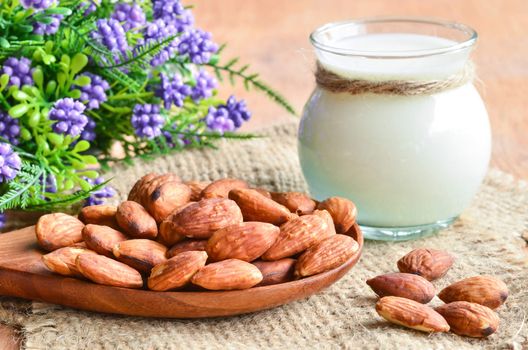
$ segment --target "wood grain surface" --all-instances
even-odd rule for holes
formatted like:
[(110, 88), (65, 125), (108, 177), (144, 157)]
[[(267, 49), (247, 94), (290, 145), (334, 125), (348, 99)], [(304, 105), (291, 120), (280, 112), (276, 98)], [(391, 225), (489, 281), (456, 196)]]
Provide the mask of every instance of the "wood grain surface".
[[(273, 86), (280, 90), (300, 112), (314, 85), (312, 73), (313, 59), (308, 40), (309, 33), (318, 26), (328, 22), (361, 17), (395, 15), (426, 16), (459, 21), (474, 27), (480, 34), (479, 42), (473, 56), (478, 68), (479, 82), (478, 87), (486, 102), (491, 119), (494, 139), (492, 165), (528, 180), (528, 35), (528, 0), (306, 0), (226, 0), (220, 1), (196, 0), (183, 3), (194, 4), (198, 25), (212, 32), (217, 42), (229, 42), (224, 57), (239, 56)], [(231, 93), (247, 98), (250, 107), (254, 113), (253, 120), (245, 126), (245, 130), (253, 130), (289, 119), (286, 113), (264, 97), (255, 93), (247, 93), (240, 87), (222, 87), (222, 94), (226, 96)], [(0, 325), (0, 349), (17, 349), (20, 342), (15, 331), (9, 327)]]

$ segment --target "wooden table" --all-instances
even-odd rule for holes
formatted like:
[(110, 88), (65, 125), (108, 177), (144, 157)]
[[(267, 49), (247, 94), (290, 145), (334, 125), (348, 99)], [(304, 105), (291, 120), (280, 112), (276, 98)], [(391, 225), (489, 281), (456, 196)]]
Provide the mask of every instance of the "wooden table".
[[(313, 56), (307, 37), (313, 29), (325, 23), (346, 19), (373, 16), (426, 16), (459, 21), (475, 28), (479, 33), (480, 39), (473, 57), (478, 69), (479, 80), (478, 87), (486, 102), (492, 123), (494, 142), (492, 165), (522, 178), (528, 179), (528, 39), (526, 32), (528, 25), (528, 0), (522, 0), (349, 0), (225, 0), (219, 1), (196, 0), (183, 2), (194, 4), (198, 25), (212, 32), (216, 41), (230, 43), (224, 54), (225, 58), (240, 56), (242, 61), (252, 64), (252, 69), (260, 73), (263, 78), (287, 97), (299, 113), (313, 88)], [(246, 98), (254, 115), (252, 121), (243, 129), (253, 130), (292, 118), (261, 94), (244, 92), (241, 86), (234, 88), (227, 86), (220, 91), (225, 96), (233, 92), (238, 96)], [(19, 349), (20, 341), (12, 328), (0, 326), (0, 349)]]

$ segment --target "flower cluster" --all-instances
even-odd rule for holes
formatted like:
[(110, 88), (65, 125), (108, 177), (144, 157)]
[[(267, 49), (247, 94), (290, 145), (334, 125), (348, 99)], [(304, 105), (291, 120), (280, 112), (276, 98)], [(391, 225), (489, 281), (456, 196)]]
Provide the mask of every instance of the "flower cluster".
[(66, 134), (72, 136), (79, 136), (88, 122), (88, 118), (83, 113), (86, 107), (81, 102), (73, 100), (72, 98), (63, 98), (63, 99), (56, 101), (49, 113), (49, 120), (57, 121), (53, 125), (53, 132), (60, 134)]
[(20, 128), (18, 119), (13, 118), (7, 113), (0, 110), (0, 137), (5, 140), (14, 145), (17, 145), (19, 142), (18, 138), (20, 133)]
[(138, 136), (144, 138), (151, 139), (161, 135), (161, 129), (165, 123), (165, 120), (162, 115), (161, 117), (159, 105), (147, 104), (141, 105), (139, 104), (134, 107), (133, 114), (131, 118), (131, 122)]
[(86, 200), (86, 205), (100, 204), (115, 193), (112, 189), (102, 185), (101, 171), (116, 161), (116, 154), (128, 163), (135, 157), (148, 157), (186, 148), (212, 146), (217, 139), (241, 137), (231, 134), (252, 116), (243, 101), (232, 96), (227, 100), (218, 95), (218, 83), (225, 77), (266, 94), (276, 101), (284, 101), (281, 96), (260, 80), (235, 58), (224, 62), (219, 47), (213, 40), (212, 34), (196, 26), (192, 10), (179, 0), (88, 0), (70, 1), (48, 0), (1, 0), (0, 6), (0, 45), (0, 184), (0, 213), (11, 208), (56, 210), (81, 200)]
[(32, 64), (31, 60), (25, 57), (18, 58), (14, 57), (8, 57), (4, 62), (2, 67), (1, 74), (7, 74), (9, 77), (9, 85), (13, 85), (17, 87), (20, 87), (24, 85), (32, 85), (33, 83), (31, 65)]
[(234, 96), (230, 96), (225, 105), (221, 105), (217, 107), (210, 107), (209, 111), (205, 119), (208, 127), (213, 130), (223, 133), (227, 131), (232, 131), (241, 126), (244, 121), (248, 121), (252, 115), (247, 109), (245, 101), (236, 101)]

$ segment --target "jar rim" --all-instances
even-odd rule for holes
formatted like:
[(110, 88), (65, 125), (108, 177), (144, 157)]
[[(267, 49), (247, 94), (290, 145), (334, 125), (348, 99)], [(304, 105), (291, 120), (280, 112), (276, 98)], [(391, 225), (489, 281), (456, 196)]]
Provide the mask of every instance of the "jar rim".
[[(329, 53), (338, 55), (379, 59), (393, 59), (418, 58), (455, 52), (463, 50), (473, 46), (476, 42), (478, 38), (478, 34), (473, 28), (461, 23), (422, 17), (369, 17), (359, 19), (334, 22), (329, 23), (319, 27), (310, 34), (310, 41), (315, 48)], [(325, 43), (318, 38), (329, 31), (352, 25), (384, 24), (401, 23), (430, 25), (442, 27), (455, 30), (466, 35), (465, 39), (448, 46), (439, 48), (399, 51), (384, 50), (382, 55), (379, 51), (370, 51), (345, 48)]]

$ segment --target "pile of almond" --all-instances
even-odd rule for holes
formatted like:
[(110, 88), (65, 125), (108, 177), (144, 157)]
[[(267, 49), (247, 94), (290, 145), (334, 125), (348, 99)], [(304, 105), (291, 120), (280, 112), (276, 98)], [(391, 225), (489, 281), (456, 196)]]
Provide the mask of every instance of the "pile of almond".
[(397, 264), (400, 273), (391, 273), (378, 276), (366, 282), (380, 298), (376, 305), (376, 310), (378, 314), (390, 322), (403, 326), (426, 332), (452, 332), (459, 335), (473, 337), (487, 337), (497, 330), (499, 323), (499, 317), (493, 310), (502, 305), (508, 297), (508, 290), (506, 285), (496, 278), (489, 276), (477, 276), (464, 279), (453, 284), (443, 289), (438, 296), (445, 304), (435, 308), (426, 305), (436, 296), (436, 289), (430, 281), (443, 277), (453, 264), (455, 260), (448, 252), (438, 250), (421, 248), (412, 251), (400, 259)]
[(127, 200), (116, 207), (105, 205), (84, 207), (77, 218), (60, 212), (42, 216), (36, 226), (37, 239), (41, 247), (49, 252), (41, 258), (50, 271), (63, 275), (87, 279), (100, 284), (130, 288), (148, 288), (157, 292), (185, 288), (216, 290), (246, 289), (256, 286), (276, 284), (321, 273), (338, 267), (351, 258), (359, 249), (358, 243), (348, 234), (355, 224), (356, 206), (345, 198), (333, 197), (319, 203), (301, 192), (271, 193), (263, 189), (252, 189), (246, 182), (236, 179), (222, 179), (211, 183), (195, 182), (183, 182), (174, 174), (158, 174), (150, 173), (138, 180), (130, 192)]

